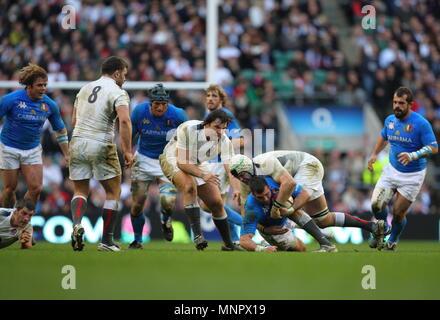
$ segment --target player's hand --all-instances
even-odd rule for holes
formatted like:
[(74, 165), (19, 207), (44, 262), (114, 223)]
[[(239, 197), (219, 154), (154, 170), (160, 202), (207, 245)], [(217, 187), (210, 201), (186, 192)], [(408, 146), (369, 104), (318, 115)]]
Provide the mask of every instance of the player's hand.
[(405, 166), (411, 162), (411, 158), (409, 154), (407, 152), (403, 152), (401, 153), (396, 157), (398, 157), (398, 161), (404, 165)]
[(270, 213), (271, 218), (276, 219), (280, 219), (281, 217), (280, 209), (274, 206), (273, 205), (271, 210)]
[(285, 233), (289, 231), (289, 229), (281, 227), (282, 226), (275, 226), (277, 225), (273, 226), (264, 227), (264, 233), (270, 235), (280, 235)]
[(266, 247), (264, 251), (269, 252), (276, 252), (277, 250), (277, 246), (269, 246), (267, 247)]
[(377, 156), (375, 155), (371, 155), (369, 159), (368, 158), (367, 167), (370, 172), (374, 172), (373, 165), (376, 161), (377, 160)]
[(207, 183), (209, 182), (215, 184), (215, 185), (219, 185), (221, 183), (220, 179), (218, 175), (213, 173), (204, 173), (201, 178)]
[(19, 242), (23, 244), (24, 244), (30, 241), (32, 237), (30, 233), (27, 231), (22, 231), (22, 232), (19, 238)]
[(132, 153), (130, 152), (125, 152), (123, 156), (124, 158), (124, 166), (125, 168), (129, 168), (133, 165), (134, 161), (134, 157)]
[(64, 155), (65, 165), (67, 167), (69, 167), (70, 163), (70, 155), (66, 155), (65, 157)]
[(240, 191), (233, 191), (233, 201), (237, 201), (237, 205), (240, 206), (241, 206), (241, 202)]

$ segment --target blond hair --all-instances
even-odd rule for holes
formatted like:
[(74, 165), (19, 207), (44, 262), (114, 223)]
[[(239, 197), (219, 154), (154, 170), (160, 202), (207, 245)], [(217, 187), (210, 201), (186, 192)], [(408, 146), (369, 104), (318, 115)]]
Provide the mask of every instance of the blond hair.
[(207, 88), (205, 89), (205, 93), (211, 92), (213, 91), (217, 92), (220, 97), (221, 102), (223, 107), (226, 107), (226, 104), (228, 100), (228, 97), (224, 89), (220, 86), (216, 84), (212, 84)]
[(37, 78), (42, 78), (47, 79), (47, 72), (41, 67), (35, 64), (30, 63), (25, 67), (21, 69), (18, 76), (19, 78), (19, 83), (26, 86), (30, 86), (35, 82)]

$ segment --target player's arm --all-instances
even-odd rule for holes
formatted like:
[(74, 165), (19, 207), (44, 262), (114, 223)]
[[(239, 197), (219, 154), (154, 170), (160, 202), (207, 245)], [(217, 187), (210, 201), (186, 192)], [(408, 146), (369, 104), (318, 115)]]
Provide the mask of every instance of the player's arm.
[(413, 161), (417, 160), (421, 158), (425, 158), (429, 157), (438, 153), (438, 144), (435, 138), (434, 133), (430, 124), (427, 121), (422, 124), (421, 129), (421, 140), (423, 147), (416, 151), (410, 152), (403, 152), (398, 155), (398, 161), (405, 165)]
[(240, 187), (240, 181), (232, 175), (229, 169), (229, 164), (224, 163), (225, 172), (229, 173), (228, 174), (230, 184), (232, 188), (233, 194), (233, 200), (236, 200), (238, 205), (241, 207)]
[(56, 134), (56, 139), (58, 143), (63, 154), (67, 164), (69, 163), (68, 137), (68, 133), (61, 115), (59, 106), (53, 100), (49, 99), (48, 104), (51, 111), (51, 114), (48, 119), (52, 127)]
[(244, 147), (244, 138), (245, 137), (241, 136), (237, 138), (233, 138), (231, 141), (233, 145), (234, 149), (235, 150), (239, 150)]
[(19, 238), (20, 246), (21, 249), (31, 249), (32, 247), (32, 232), (27, 230), (23, 230), (21, 233)]
[(295, 190), (296, 182), (290, 174), (282, 167), (283, 173), (279, 177), (275, 177), (274, 180), (280, 184), (279, 192), (277, 197), (274, 201), (270, 214), (272, 218), (281, 218), (280, 209), (287, 207), (287, 201)]
[(139, 131), (137, 119), (138, 119), (138, 110), (137, 112), (138, 107), (136, 106), (134, 110), (132, 112), (130, 117), (132, 125), (132, 138), (131, 136), (133, 146), (137, 144), (138, 139), (139, 135)]
[(78, 98), (77, 96), (75, 99), (73, 108), (72, 113), (71, 119), (72, 129), (74, 129), (76, 124), (77, 116), (76, 117), (77, 112), (76, 112), (77, 110)]
[(252, 239), (254, 235), (255, 234), (245, 234), (240, 237), (240, 246), (246, 250), (249, 251), (264, 251), (273, 252), (277, 251), (277, 247), (275, 246), (271, 246), (267, 247), (259, 245), (256, 244)]
[(219, 176), (210, 172), (205, 172), (200, 169), (197, 165), (191, 162), (192, 156), (190, 150), (184, 150), (177, 147), (177, 165), (179, 169), (186, 173), (191, 175), (202, 179), (206, 182), (210, 182), (216, 185), (218, 185), (220, 182)]
[(373, 171), (373, 164), (376, 162), (378, 154), (387, 146), (388, 142), (382, 135), (380, 135), (370, 156), (368, 160), (368, 170)]
[(123, 153), (124, 159), (124, 163), (126, 167), (131, 167), (133, 160), (131, 140), (132, 134), (132, 126), (129, 111), (128, 105), (120, 105), (116, 107), (117, 115), (119, 119), (119, 132), (121, 144), (121, 148)]
[(58, 143), (63, 154), (67, 164), (69, 163), (70, 155), (69, 157), (68, 140), (68, 136), (67, 129), (65, 128), (58, 131), (56, 131), (56, 135), (57, 143)]
[(243, 229), (242, 234), (240, 238), (240, 246), (244, 248), (245, 250), (250, 251), (277, 251), (277, 247), (275, 246), (266, 247), (256, 244), (252, 239), (256, 231), (258, 222), (260, 217), (264, 214), (260, 206), (256, 207), (255, 204), (249, 204), (247, 200), (245, 207), (245, 217), (243, 223)]

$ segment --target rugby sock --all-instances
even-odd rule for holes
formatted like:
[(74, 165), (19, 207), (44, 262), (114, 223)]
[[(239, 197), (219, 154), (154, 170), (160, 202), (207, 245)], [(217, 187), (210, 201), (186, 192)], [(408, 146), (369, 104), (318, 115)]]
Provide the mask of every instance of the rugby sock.
[(373, 230), (374, 223), (363, 220), (353, 216), (347, 213), (338, 212), (334, 212), (335, 216), (335, 226), (346, 227), (352, 227), (361, 228), (369, 232), (372, 232)]
[(193, 231), (194, 237), (196, 237), (202, 234), (201, 230), (200, 219), (200, 207), (192, 205), (185, 206), (184, 210), (189, 220), (191, 229)]
[(394, 216), (392, 222), (392, 227), (391, 234), (388, 241), (391, 242), (398, 242), (399, 238), (399, 237), (401, 233), (405, 227), (407, 223), (407, 219), (405, 216), (402, 221), (398, 221), (396, 216)]
[(164, 223), (165, 223), (170, 219), (172, 212), (169, 212), (163, 208), (161, 208), (160, 214), (161, 222)]
[(224, 206), (224, 208), (227, 213), (227, 217), (229, 224), (230, 232), (232, 241), (237, 243), (240, 239), (239, 230), (237, 226), (241, 227), (243, 222), (242, 216), (237, 212), (228, 206)]
[(74, 196), (72, 200), (71, 201), (71, 211), (73, 223), (75, 225), (80, 224), (83, 217), (87, 209), (87, 200), (85, 197), (81, 196)]
[(119, 203), (115, 200), (106, 200), (104, 204), (103, 213), (103, 220), (104, 224), (103, 227), (103, 231), (102, 242), (106, 244), (113, 244), (114, 227), (116, 226), (118, 210), (117, 212), (118, 204)]
[(131, 215), (131, 221), (134, 233), (134, 238), (137, 242), (141, 243), (142, 241), (142, 233), (145, 222), (145, 217), (143, 213), (140, 214), (142, 215), (136, 216)]
[(217, 228), (222, 238), (224, 243), (226, 247), (232, 248), (233, 246), (230, 233), (229, 224), (227, 219), (227, 215), (225, 215), (221, 217), (214, 217), (213, 215), (213, 221)]
[(385, 208), (382, 210), (378, 212), (374, 212), (374, 215), (377, 220), (384, 220), (386, 225), (386, 229), (388, 229), (389, 226), (388, 225), (387, 219), (388, 213), (388, 208), (386, 205)]
[(312, 237), (316, 239), (320, 245), (325, 245), (332, 246), (332, 245), (324, 235), (314, 221), (306, 214), (301, 214), (297, 219), (293, 219), (293, 217), (289, 215), (289, 218), (299, 225), (302, 229), (309, 233)]

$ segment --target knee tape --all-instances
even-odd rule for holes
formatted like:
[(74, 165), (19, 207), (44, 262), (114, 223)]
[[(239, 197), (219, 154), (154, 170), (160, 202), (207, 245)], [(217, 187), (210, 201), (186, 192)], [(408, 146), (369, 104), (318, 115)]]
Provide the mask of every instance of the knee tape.
[(174, 204), (176, 198), (177, 190), (174, 185), (168, 184), (160, 186), (160, 203), (162, 208), (167, 208)]
[(389, 202), (393, 196), (394, 193), (392, 189), (376, 187), (373, 192), (371, 202), (372, 208), (374, 212), (378, 212), (382, 210), (384, 204)]

